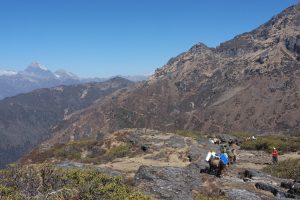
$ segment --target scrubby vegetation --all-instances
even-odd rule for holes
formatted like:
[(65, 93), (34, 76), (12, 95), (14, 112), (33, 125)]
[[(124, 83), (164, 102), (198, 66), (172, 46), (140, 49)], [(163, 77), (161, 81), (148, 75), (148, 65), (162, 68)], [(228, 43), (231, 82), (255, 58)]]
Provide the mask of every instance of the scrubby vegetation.
[(300, 177), (300, 159), (289, 159), (280, 162), (276, 165), (271, 165), (264, 168), (263, 171), (272, 175), (273, 176), (279, 177), (282, 178), (295, 179), (299, 177)]
[(150, 199), (150, 198), (134, 191), (128, 186), (124, 182), (121, 177), (112, 177), (101, 173), (93, 169), (61, 168), (48, 165), (28, 165), (30, 166), (18, 167), (11, 167), (0, 172), (0, 199), (74, 199), (82, 199), (86, 200), (93, 199), (108, 199), (141, 200)]
[(107, 152), (106, 156), (108, 156), (110, 158), (124, 157), (129, 154), (131, 146), (128, 144), (124, 145), (118, 146), (112, 148)]
[(175, 132), (175, 134), (185, 137), (189, 137), (194, 139), (196, 140), (204, 138), (208, 137), (207, 136), (207, 135), (200, 131), (186, 130), (179, 130)]
[(248, 132), (236, 131), (229, 134), (236, 137), (237, 137), (237, 138), (242, 140), (246, 140), (246, 138), (250, 137), (254, 134), (252, 134)]
[(34, 163), (40, 163), (47, 162), (52, 158), (58, 161), (61, 160), (71, 160), (84, 163), (90, 163), (99, 164), (103, 162), (111, 161), (116, 158), (124, 157), (130, 155), (130, 153), (134, 153), (134, 151), (131, 144), (126, 143), (122, 144), (122, 143), (118, 146), (114, 146), (110, 144), (104, 144), (103, 141), (89, 140), (82, 140), (78, 141), (75, 141), (64, 144), (56, 144), (51, 148), (45, 151), (36, 150), (27, 155), (31, 157), (24, 157), (25, 164), (29, 159)]
[(245, 141), (241, 144), (241, 148), (247, 150), (263, 150), (270, 153), (272, 151), (273, 147), (276, 147), (279, 151), (279, 153), (294, 152), (298, 151), (300, 148), (300, 139), (299, 137), (285, 136), (275, 135), (271, 135), (273, 136), (258, 136), (256, 140), (253, 140)]

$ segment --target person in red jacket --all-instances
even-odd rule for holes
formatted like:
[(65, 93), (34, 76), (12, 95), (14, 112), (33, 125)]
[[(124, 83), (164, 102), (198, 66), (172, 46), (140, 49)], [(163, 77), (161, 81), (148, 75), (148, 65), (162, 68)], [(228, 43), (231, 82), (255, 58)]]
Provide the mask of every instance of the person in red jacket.
[(272, 151), (272, 158), (273, 164), (277, 164), (278, 162), (278, 150), (274, 147)]

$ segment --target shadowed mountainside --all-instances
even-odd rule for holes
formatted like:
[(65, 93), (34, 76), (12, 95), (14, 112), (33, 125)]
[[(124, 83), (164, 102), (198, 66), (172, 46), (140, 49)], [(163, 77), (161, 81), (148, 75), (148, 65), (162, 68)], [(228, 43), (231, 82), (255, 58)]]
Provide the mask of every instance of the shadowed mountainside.
[(44, 139), (50, 136), (51, 131), (58, 123), (66, 118), (76, 111), (89, 106), (96, 100), (100, 101), (106, 96), (121, 88), (123, 88), (133, 83), (123, 78), (113, 78), (113, 79), (100, 83), (91, 83), (82, 85), (68, 86), (61, 86), (48, 89), (41, 89), (28, 93), (5, 99), (0, 101), (0, 134), (1, 138), (0, 147), (0, 167), (4, 167), (8, 163), (13, 162)]

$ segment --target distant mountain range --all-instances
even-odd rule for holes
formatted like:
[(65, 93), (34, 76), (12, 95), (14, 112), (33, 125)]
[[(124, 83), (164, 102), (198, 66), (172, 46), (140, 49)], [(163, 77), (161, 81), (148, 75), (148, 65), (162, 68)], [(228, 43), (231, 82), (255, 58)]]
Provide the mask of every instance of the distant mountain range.
[[(74, 74), (70, 72), (63, 70), (59, 70), (53, 73), (44, 66), (36, 62), (31, 63), (24, 71), (19, 71), (19, 72), (11, 70), (0, 70), (0, 99), (7, 97), (14, 96), (21, 93), (25, 93), (41, 88), (47, 88), (62, 85), (71, 85), (84, 83), (91, 82), (102, 82), (108, 80), (113, 77), (107, 78), (81, 78)], [(149, 77), (143, 76), (119, 76), (135, 82), (145, 80)]]
[[(6, 98), (0, 101), (0, 168), (5, 166), (8, 163), (13, 162), (44, 139), (50, 136), (51, 131), (50, 130), (55, 128), (59, 123), (79, 110), (87, 107), (93, 104), (94, 101), (102, 101), (105, 97), (118, 90), (134, 83), (121, 77), (117, 77), (103, 82), (97, 82), (66, 86), (59, 86), (47, 89), (39, 89), (32, 92), (11, 97)], [(41, 72), (42, 69), (34, 67), (23, 73), (36, 74), (37, 71), (42, 76), (47, 77), (52, 75), (47, 71)]]

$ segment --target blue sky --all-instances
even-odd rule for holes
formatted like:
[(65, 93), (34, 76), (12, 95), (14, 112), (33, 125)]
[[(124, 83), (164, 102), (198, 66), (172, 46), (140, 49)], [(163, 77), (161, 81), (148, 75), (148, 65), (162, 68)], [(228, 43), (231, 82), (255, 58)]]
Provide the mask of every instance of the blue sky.
[(47, 66), (50, 70), (65, 69), (83, 77), (106, 77), (114, 75), (126, 75), (149, 74), (153, 73), (155, 69), (162, 66), (172, 57), (187, 50), (193, 45), (199, 42), (203, 42), (209, 46), (214, 47), (238, 34), (252, 30), (289, 6), (299, 2), (299, 0), (213, 0), (206, 1), (193, 0), (0, 0), (0, 68), (22, 70), (33, 61), (38, 61)]

